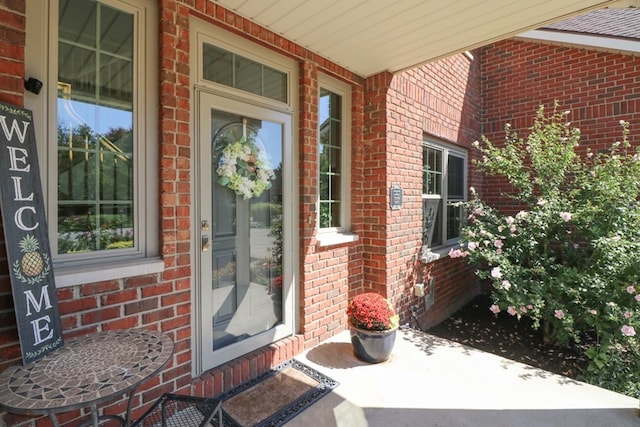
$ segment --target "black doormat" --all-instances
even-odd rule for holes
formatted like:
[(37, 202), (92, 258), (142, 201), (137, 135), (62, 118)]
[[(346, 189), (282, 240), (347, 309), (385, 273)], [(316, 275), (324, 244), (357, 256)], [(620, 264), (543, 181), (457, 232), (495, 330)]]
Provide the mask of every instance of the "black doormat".
[(314, 403), (337, 386), (337, 382), (315, 370), (295, 360), (290, 360), (262, 375), (230, 390), (217, 397), (222, 401), (223, 422), (225, 427), (264, 427), (279, 426), (290, 420)]

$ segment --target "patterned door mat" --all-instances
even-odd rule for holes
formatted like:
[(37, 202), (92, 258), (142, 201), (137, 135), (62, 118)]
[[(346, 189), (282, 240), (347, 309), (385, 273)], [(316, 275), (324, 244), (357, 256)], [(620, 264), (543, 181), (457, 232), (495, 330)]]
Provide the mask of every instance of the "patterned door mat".
[(223, 419), (225, 427), (256, 427), (279, 426), (290, 420), (337, 386), (337, 382), (315, 370), (293, 359), (255, 379), (234, 388), (216, 398), (222, 400)]

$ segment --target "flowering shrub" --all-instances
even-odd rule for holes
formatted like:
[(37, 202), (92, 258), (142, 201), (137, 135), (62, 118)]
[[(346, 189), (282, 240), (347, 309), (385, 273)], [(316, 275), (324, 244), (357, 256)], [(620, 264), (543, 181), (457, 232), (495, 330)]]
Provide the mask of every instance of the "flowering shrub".
[(361, 329), (374, 330), (379, 331), (393, 329), (399, 326), (399, 318), (390, 302), (385, 298), (378, 294), (374, 293), (364, 293), (356, 296), (351, 300), (348, 306), (347, 313), (350, 323), (357, 328)]
[(639, 342), (636, 333), (640, 332), (640, 160), (639, 149), (632, 149), (628, 140), (629, 124), (621, 120), (622, 138), (608, 149), (595, 153), (588, 149), (578, 152), (580, 132), (567, 122), (567, 113), (558, 113), (556, 103), (553, 113), (546, 117), (541, 106), (528, 138), (521, 139), (507, 126), (505, 143), (497, 147), (485, 138), (475, 145), (484, 155), (477, 165), (487, 175), (505, 177), (511, 185), (511, 190), (503, 195), (522, 207), (518, 213), (502, 213), (484, 203), (472, 188), (472, 198), (466, 205), (469, 220), (462, 232), (461, 247), (450, 252), (451, 257), (464, 257), (478, 266), (478, 276), (491, 282), (494, 289), (494, 304), (489, 308), (494, 314), (504, 310), (516, 317), (529, 316), (537, 327), (542, 327), (547, 341), (562, 345), (587, 341), (589, 346), (580, 346), (591, 360), (585, 380), (637, 397), (640, 380)]
[(245, 199), (260, 196), (263, 192), (271, 187), (271, 182), (275, 177), (274, 171), (270, 168), (264, 152), (256, 146), (254, 142), (243, 137), (239, 140), (224, 147), (219, 158), (218, 167), (216, 171), (219, 177), (218, 183), (234, 191)]

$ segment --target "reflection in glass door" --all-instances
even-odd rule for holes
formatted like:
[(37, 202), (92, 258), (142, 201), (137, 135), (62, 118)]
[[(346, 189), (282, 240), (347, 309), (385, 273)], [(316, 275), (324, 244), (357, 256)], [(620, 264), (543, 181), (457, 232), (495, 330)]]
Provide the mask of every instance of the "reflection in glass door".
[[(212, 350), (216, 351), (271, 329), (282, 322), (283, 316), (283, 229), (282, 164), (283, 124), (214, 109), (210, 109), (211, 135), (211, 194), (210, 201), (211, 223), (210, 245), (208, 241), (209, 236), (203, 234), (203, 249), (210, 249), (210, 262), (202, 263), (211, 267), (210, 275), (212, 318)], [(203, 228), (209, 227), (204, 220)]]

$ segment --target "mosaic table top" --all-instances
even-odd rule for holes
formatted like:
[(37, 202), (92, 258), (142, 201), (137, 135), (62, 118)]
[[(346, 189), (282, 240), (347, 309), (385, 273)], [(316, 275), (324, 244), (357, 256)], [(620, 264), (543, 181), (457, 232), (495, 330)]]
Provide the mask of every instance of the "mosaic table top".
[(73, 340), (46, 356), (26, 366), (11, 366), (0, 374), (0, 407), (10, 412), (31, 415), (58, 413), (85, 407), (115, 398), (133, 390), (138, 385), (155, 374), (167, 364), (173, 352), (173, 343), (169, 337), (158, 332), (141, 329), (102, 332)]

